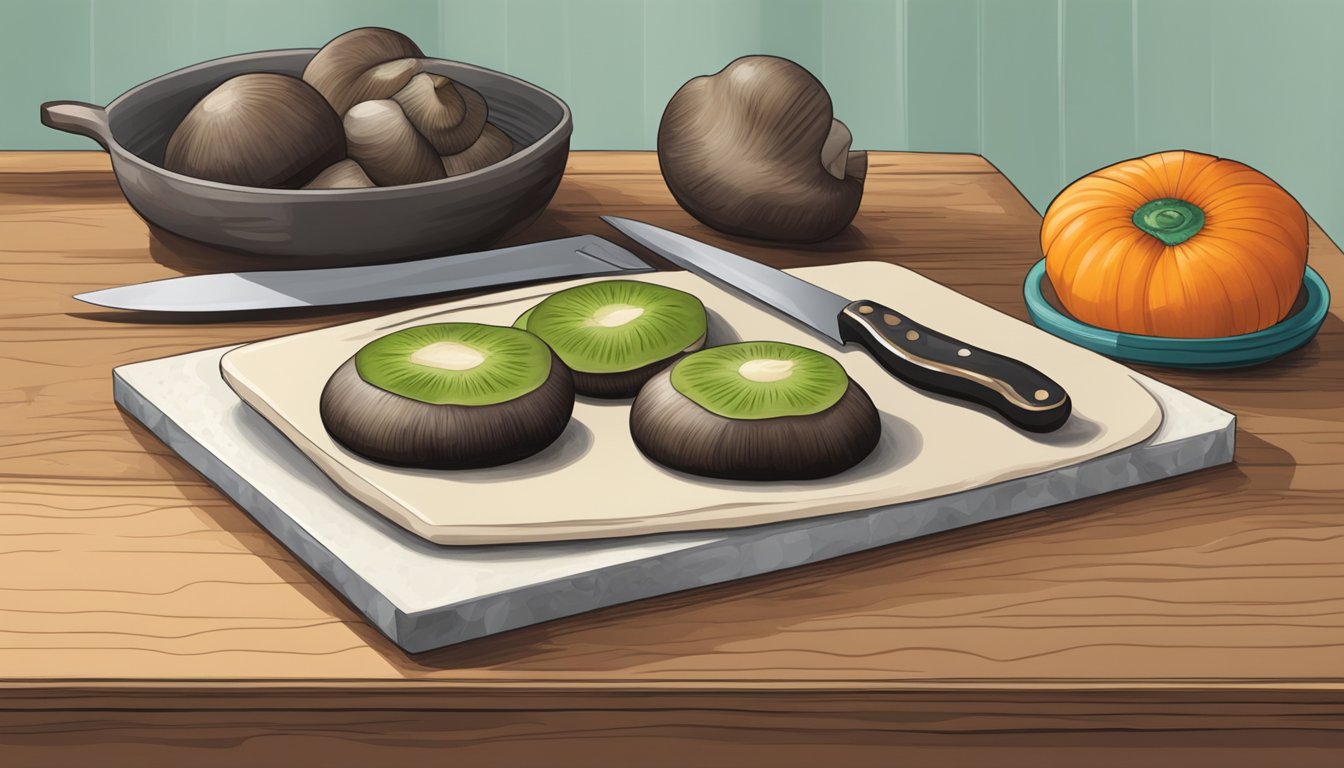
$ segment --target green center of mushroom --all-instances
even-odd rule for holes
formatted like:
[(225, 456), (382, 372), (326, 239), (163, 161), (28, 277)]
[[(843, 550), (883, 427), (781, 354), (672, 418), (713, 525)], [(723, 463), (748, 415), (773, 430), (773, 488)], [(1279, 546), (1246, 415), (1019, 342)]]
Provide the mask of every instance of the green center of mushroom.
[(711, 413), (730, 419), (763, 419), (804, 416), (820, 413), (836, 405), (848, 389), (850, 379), (837, 361), (817, 351), (780, 342), (754, 341), (716, 346), (695, 352), (681, 359), (668, 370), (669, 382), (674, 390)]
[(628, 304), (609, 304), (596, 310), (587, 324), (591, 326), (610, 328), (620, 327), (633, 321), (645, 313), (645, 308)]
[(487, 355), (476, 348), (452, 341), (444, 341), (430, 344), (414, 352), (410, 357), (410, 362), (449, 371), (464, 371), (473, 369), (481, 365), (486, 359)]
[(492, 405), (520, 398), (544, 384), (551, 375), (552, 352), (539, 338), (522, 330), (472, 323), (438, 323), (401, 329), (376, 339), (363, 346), (355, 355), (355, 366), (360, 379), (370, 385), (396, 395), (429, 404), (467, 406)]
[(754, 359), (742, 363), (738, 368), (739, 375), (750, 381), (761, 383), (776, 382), (791, 377), (795, 362), (791, 360), (767, 359)]
[(598, 374), (628, 372), (677, 356), (706, 334), (705, 308), (694, 296), (678, 290), (653, 284), (627, 280), (604, 280), (572, 287), (550, 295), (517, 320), (516, 324), (542, 339), (569, 368), (575, 372)]

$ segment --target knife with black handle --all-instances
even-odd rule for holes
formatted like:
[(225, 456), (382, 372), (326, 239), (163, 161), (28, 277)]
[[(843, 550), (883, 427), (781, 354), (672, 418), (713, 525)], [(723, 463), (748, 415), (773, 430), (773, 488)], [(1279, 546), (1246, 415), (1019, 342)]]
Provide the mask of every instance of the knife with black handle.
[(916, 388), (988, 407), (1016, 427), (1033, 432), (1049, 432), (1064, 426), (1071, 412), (1071, 399), (1060, 385), (1036, 369), (1020, 361), (967, 344), (922, 325), (897, 310), (869, 300), (853, 301), (779, 270), (646, 223), (614, 217), (603, 217), (607, 222), (662, 257), (701, 276), (711, 278), (772, 307), (841, 344), (852, 343), (864, 348), (889, 373)]
[(1048, 432), (1061, 427), (1071, 413), (1071, 402), (1061, 386), (1034, 368), (1021, 362), (959, 341), (920, 324), (888, 307), (869, 301), (855, 301), (844, 307), (839, 318), (840, 340), (862, 346), (888, 371), (920, 389), (977, 403), (995, 411), (1020, 428), (1036, 432)]

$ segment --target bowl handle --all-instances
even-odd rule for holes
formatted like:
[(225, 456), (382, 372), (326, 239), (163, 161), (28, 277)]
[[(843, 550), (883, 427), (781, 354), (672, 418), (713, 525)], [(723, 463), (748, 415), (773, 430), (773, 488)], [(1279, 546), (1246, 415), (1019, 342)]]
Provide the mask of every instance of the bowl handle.
[(103, 107), (79, 101), (50, 101), (42, 104), (40, 108), (40, 118), (43, 125), (59, 130), (93, 139), (107, 150), (112, 138), (106, 112)]

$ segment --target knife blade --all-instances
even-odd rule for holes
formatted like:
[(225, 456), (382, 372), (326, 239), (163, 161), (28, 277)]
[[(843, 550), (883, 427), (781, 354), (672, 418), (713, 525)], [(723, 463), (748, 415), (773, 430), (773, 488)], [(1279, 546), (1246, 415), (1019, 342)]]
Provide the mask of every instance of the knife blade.
[(1072, 402), (1063, 387), (1027, 363), (968, 344), (923, 325), (896, 310), (870, 299), (851, 300), (777, 269), (653, 225), (620, 217), (602, 216), (603, 220), (661, 257), (700, 276), (714, 280), (771, 307), (842, 345), (853, 343), (865, 349), (889, 373), (916, 388), (974, 403), (991, 409), (1019, 428), (1035, 432), (1052, 432), (1068, 421)]
[(429, 295), (542, 280), (618, 273), (628, 274), (654, 271), (652, 267), (622, 247), (595, 235), (580, 236), (466, 254), (458, 254), (408, 262), (340, 268), (223, 273), (172, 278), (78, 294), (73, 297), (83, 302), (115, 309), (199, 313), (325, 306)]

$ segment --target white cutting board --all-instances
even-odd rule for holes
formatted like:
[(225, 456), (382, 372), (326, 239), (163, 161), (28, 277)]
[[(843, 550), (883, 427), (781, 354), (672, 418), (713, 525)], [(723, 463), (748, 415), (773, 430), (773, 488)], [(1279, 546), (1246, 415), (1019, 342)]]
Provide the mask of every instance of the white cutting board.
[(1075, 465), (927, 500), (762, 526), (622, 538), (476, 547), (440, 546), (427, 542), (350, 497), (265, 419), (241, 401), (220, 375), (220, 359), (228, 349), (211, 349), (118, 367), (112, 374), (116, 402), (216, 486), (404, 650), (418, 652), (608, 606), (795, 567), (898, 542), (917, 548), (917, 538), (1231, 462), (1235, 446), (1234, 416), (1140, 374), (1130, 375), (1159, 401), (1164, 420), (1156, 433), (1139, 444)]
[(730, 528), (788, 521), (929, 499), (1066, 467), (1137, 444), (1153, 434), (1162, 418), (1155, 399), (1120, 365), (1044, 333), (901, 267), (876, 261), (792, 270), (795, 274), (842, 295), (869, 299), (896, 307), (915, 320), (978, 346), (1015, 356), (1054, 378), (1071, 394), (1074, 415), (1063, 429), (1045, 436), (1021, 432), (986, 411), (915, 390), (894, 379), (861, 350), (837, 347), (750, 301), (682, 271), (633, 277), (685, 290), (701, 298), (711, 315), (710, 343), (773, 338), (834, 354), (870, 395), (882, 414), (883, 440), (872, 456), (848, 472), (816, 481), (771, 483), (712, 480), (666, 470), (638, 453), (628, 433), (629, 401), (579, 400), (570, 427), (554, 445), (534, 457), (505, 466), (478, 470), (436, 471), (396, 468), (369, 461), (337, 445), (323, 428), (318, 409), (319, 394), (331, 373), (368, 341), (403, 327), (435, 322), (466, 321), (506, 325), (549, 293), (590, 279), (500, 293), (251, 344), (226, 353), (220, 367), (229, 385), (347, 493), (406, 529), (434, 543), (461, 545), (534, 542)]

